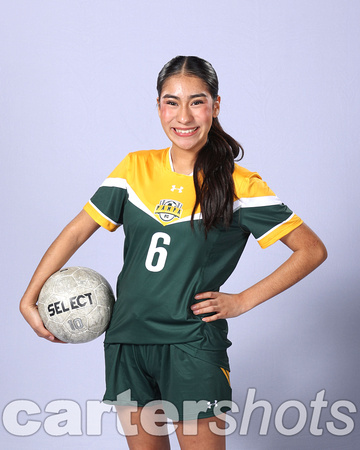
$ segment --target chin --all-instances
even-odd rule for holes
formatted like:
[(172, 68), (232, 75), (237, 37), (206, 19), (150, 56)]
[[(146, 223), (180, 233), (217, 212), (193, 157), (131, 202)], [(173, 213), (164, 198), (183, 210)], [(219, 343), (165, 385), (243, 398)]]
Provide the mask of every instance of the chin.
[(205, 145), (206, 141), (205, 139), (203, 142), (193, 142), (187, 141), (189, 142), (179, 141), (174, 141), (176, 140), (172, 141), (173, 146), (184, 150), (190, 151), (197, 152)]

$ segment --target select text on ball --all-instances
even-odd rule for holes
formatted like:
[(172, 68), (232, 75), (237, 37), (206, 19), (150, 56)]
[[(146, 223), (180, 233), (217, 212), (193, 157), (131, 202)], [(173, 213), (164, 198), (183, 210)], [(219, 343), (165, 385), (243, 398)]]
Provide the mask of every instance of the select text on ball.
[(48, 307), (49, 316), (51, 317), (55, 315), (55, 314), (59, 314), (86, 306), (88, 303), (92, 306), (93, 302), (91, 297), (91, 293), (88, 293), (72, 297), (68, 300), (67, 306), (65, 301), (59, 301), (49, 304)]

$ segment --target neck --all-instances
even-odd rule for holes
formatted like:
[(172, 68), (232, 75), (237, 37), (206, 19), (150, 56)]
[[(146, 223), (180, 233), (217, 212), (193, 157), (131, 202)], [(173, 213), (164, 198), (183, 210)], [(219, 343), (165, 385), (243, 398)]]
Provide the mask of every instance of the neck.
[(190, 154), (188, 152), (178, 149), (170, 148), (170, 156), (174, 172), (185, 175), (190, 175), (192, 174), (196, 159), (196, 155)]

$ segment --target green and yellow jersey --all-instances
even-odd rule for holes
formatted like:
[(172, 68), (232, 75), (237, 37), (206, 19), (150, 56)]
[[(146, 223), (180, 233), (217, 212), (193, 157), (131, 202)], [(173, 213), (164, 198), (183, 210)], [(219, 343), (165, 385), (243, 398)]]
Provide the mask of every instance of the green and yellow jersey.
[(194, 229), (190, 226), (191, 215), (195, 201), (193, 177), (176, 173), (172, 169), (169, 149), (133, 152), (126, 156), (100, 187), (84, 208), (95, 221), (108, 230), (113, 231), (123, 224), (125, 236), (123, 267), (117, 281), (117, 298), (105, 343), (161, 344), (174, 344), (193, 355), (223, 367), (228, 367), (226, 348), (231, 344), (227, 337), (227, 321), (222, 319), (207, 324), (192, 313), (190, 307), (195, 301), (194, 296), (198, 293), (208, 291), (218, 291), (234, 270), (251, 233), (264, 249), (284, 236), (301, 224), (301, 219), (279, 200), (257, 173), (251, 172), (237, 165), (233, 175), (237, 197), (234, 201), (234, 213), (231, 225), (227, 228), (219, 226), (210, 230), (206, 239), (201, 223), (201, 210), (196, 211)]

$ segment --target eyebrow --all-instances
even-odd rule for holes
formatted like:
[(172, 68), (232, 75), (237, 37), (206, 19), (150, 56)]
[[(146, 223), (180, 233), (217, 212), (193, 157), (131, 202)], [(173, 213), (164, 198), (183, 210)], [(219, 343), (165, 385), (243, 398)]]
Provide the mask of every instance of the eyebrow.
[[(192, 99), (200, 97), (206, 97), (208, 96), (204, 93), (199, 93), (197, 94), (193, 94), (188, 97), (190, 99)], [(161, 97), (163, 98), (170, 98), (178, 100), (180, 100), (180, 97), (170, 94), (166, 94)]]

